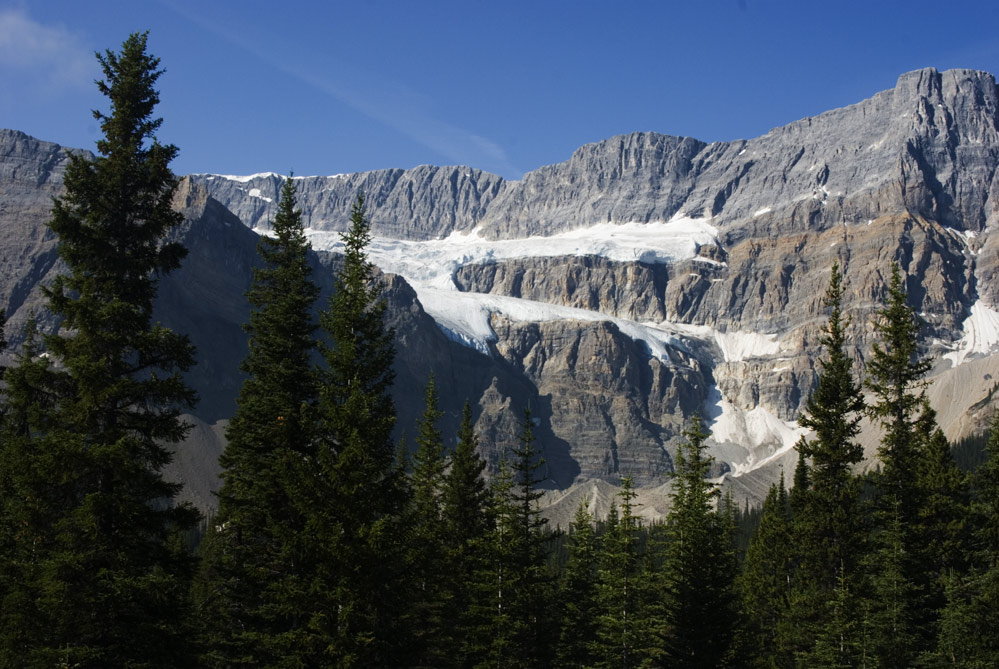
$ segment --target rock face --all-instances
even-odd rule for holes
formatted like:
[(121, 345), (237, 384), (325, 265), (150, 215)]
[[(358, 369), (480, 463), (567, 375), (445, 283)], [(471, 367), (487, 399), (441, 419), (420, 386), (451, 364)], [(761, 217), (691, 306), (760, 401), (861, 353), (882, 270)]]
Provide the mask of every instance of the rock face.
[[(763, 490), (801, 433), (795, 422), (817, 377), (823, 296), (833, 262), (843, 268), (852, 355), (861, 364), (874, 343), (871, 320), (879, 307), (892, 262), (902, 267), (911, 301), (924, 320), (924, 347), (939, 360), (933, 371), (941, 421), (951, 437), (978, 429), (987, 412), (993, 356), (999, 349), (999, 95), (993, 75), (976, 71), (927, 69), (901, 75), (896, 86), (857, 104), (792, 123), (755, 139), (713, 144), (652, 133), (621, 136), (579, 148), (565, 163), (543, 167), (514, 182), (467, 167), (428, 167), (298, 179), (299, 204), (319, 246), (348, 226), (349, 210), (358, 190), (365, 191), (381, 257), (409, 256), (383, 278), (398, 346), (396, 398), (400, 429), (412, 433), (427, 375), (434, 372), (442, 392), (445, 434), (452, 434), (465, 399), (473, 404), (485, 455), (494, 467), (515, 441), (522, 409), (530, 406), (552, 489), (629, 475), (647, 487), (666, 481), (684, 424), (699, 411), (712, 431), (718, 473), (729, 472), (737, 490), (750, 497)], [(161, 284), (160, 308), (165, 322), (191, 334), (203, 355), (192, 376), (204, 399), (198, 415), (209, 451), (218, 451), (219, 422), (231, 414), (245, 340), (239, 326), (248, 317), (243, 297), (256, 261), (254, 232), (270, 227), (283, 177), (267, 174), (244, 177), (191, 175), (176, 199), (189, 224), (179, 233), (192, 251), (184, 268)], [(66, 160), (62, 149), (11, 131), (0, 131), (0, 286), (14, 324), (38, 303), (38, 285), (59, 268), (43, 222)], [(638, 248), (629, 260), (604, 250), (594, 236), (615, 244), (638, 229), (668, 231), (677, 220), (712, 232), (670, 252)], [(317, 253), (316, 278), (328, 294), (337, 257)], [(432, 273), (413, 259), (444, 257)], [(531, 252), (500, 252), (513, 239)], [(446, 258), (438, 253), (446, 242), (460, 249)], [(488, 252), (460, 251), (473, 241)]]

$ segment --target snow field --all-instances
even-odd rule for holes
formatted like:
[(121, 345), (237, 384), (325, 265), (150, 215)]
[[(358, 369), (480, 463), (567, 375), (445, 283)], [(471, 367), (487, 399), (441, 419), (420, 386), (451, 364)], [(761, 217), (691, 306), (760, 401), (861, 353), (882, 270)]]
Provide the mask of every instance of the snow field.
[(971, 308), (969, 317), (963, 323), (963, 336), (955, 345), (957, 349), (941, 356), (950, 361), (954, 367), (962, 364), (969, 355), (978, 354), (986, 354), (999, 345), (999, 312), (983, 304), (979, 299)]
[[(494, 314), (519, 322), (548, 322), (562, 320), (614, 323), (623, 334), (640, 343), (656, 358), (668, 363), (671, 350), (690, 350), (686, 342), (692, 339), (714, 342), (726, 363), (779, 354), (783, 348), (776, 335), (747, 332), (722, 332), (709, 327), (666, 322), (640, 323), (594, 311), (505, 296), (457, 291), (452, 277), (460, 266), (521, 258), (596, 255), (613, 261), (663, 263), (696, 258), (699, 245), (717, 243), (717, 230), (704, 219), (693, 219), (679, 215), (669, 221), (649, 223), (600, 224), (548, 236), (506, 240), (486, 240), (477, 229), (466, 233), (455, 232), (443, 239), (419, 241), (374, 237), (368, 247), (369, 259), (384, 271), (401, 275), (413, 286), (426, 313), (431, 316), (449, 338), (487, 354), (497, 337), (491, 323)], [(804, 429), (782, 421), (761, 406), (747, 412), (724, 400), (716, 387), (709, 413), (712, 419), (708, 426), (714, 438), (733, 466), (733, 476), (738, 476), (791, 449)], [(314, 248), (338, 252), (343, 246), (340, 233), (309, 229), (305, 231)]]

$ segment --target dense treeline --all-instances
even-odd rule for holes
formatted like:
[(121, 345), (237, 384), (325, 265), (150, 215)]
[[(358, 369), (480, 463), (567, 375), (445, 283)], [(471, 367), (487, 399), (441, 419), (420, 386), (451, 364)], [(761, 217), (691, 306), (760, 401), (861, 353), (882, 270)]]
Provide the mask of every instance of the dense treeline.
[[(529, 410), (520, 421), (519, 444), (488, 481), (468, 404), (457, 435), (442, 435), (435, 379), (429, 379), (412, 455), (393, 441), (392, 334), (383, 324), (385, 307), (365, 252), (370, 234), (364, 197), (356, 200), (335, 291), (327, 304), (318, 306), (293, 179), (287, 179), (251, 290), (245, 382), (228, 429), (218, 510), (195, 553), (188, 541), (198, 513), (172, 501), (179, 488), (161, 479), (171, 444), (186, 434), (179, 413), (196, 399), (181, 378), (195, 356), (186, 339), (150, 321), (157, 276), (178, 266), (185, 251), (164, 239), (179, 219), (169, 206), (176, 182), (167, 165), (177, 150), (155, 141), (158, 61), (146, 54), (146, 35), (132, 35), (119, 53), (104, 54), (102, 90), (111, 101), (96, 161), (73, 158), (50, 224), (69, 272), (46, 290), (50, 309), (63, 320), (60, 333), (42, 336), (31, 325), (4, 382), (0, 451), (0, 667), (107, 667), (824, 667), (999, 667), (999, 422), (977, 461), (970, 441), (959, 450), (970, 474), (959, 468), (924, 396), (922, 379), (929, 366), (918, 350), (918, 324), (896, 267), (875, 328), (879, 336), (861, 383), (846, 350), (840, 269), (832, 269), (821, 372), (800, 422), (815, 436), (801, 441), (791, 488), (781, 477), (760, 509), (741, 510), (708, 479), (707, 430), (695, 416), (676, 455), (669, 514), (661, 524), (641, 525), (631, 480), (626, 477), (607, 518), (595, 519), (584, 503), (567, 531), (549, 527), (539, 508), (540, 451)], [(864, 414), (883, 426), (878, 469), (858, 475), (863, 453), (855, 439)]]

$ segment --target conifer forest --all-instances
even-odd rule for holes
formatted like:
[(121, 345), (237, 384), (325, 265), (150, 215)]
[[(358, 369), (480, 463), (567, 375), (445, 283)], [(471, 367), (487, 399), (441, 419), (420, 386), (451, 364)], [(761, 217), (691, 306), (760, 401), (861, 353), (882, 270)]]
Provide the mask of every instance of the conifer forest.
[[(840, 267), (832, 267), (817, 384), (799, 421), (811, 434), (799, 441), (794, 479), (774, 484), (761, 508), (740, 507), (709, 480), (706, 426), (695, 416), (675, 459), (668, 516), (654, 525), (639, 522), (631, 479), (624, 478), (608, 517), (595, 519), (583, 504), (568, 528), (550, 526), (539, 509), (540, 450), (530, 410), (519, 416), (518, 445), (488, 478), (468, 404), (457, 435), (442, 434), (435, 378), (426, 379), (424, 413), (405, 444), (396, 443), (392, 388), (393, 342), (366, 249), (370, 236), (366, 196), (357, 193), (333, 297), (321, 305), (306, 257), (308, 247), (293, 179), (285, 180), (271, 237), (262, 237), (250, 301), (244, 384), (228, 426), (216, 515), (208, 519), (174, 499), (181, 488), (161, 474), (187, 428), (179, 416), (198, 399), (183, 378), (198, 356), (187, 338), (152, 321), (158, 277), (179, 267), (187, 251), (169, 236), (181, 218), (170, 206), (178, 181), (168, 166), (179, 149), (157, 142), (160, 64), (140, 32), (99, 57), (107, 111), (95, 112), (101, 133), (95, 160), (74, 155), (49, 223), (67, 272), (45, 290), (49, 309), (62, 323), (51, 335), (31, 323), (3, 373), (0, 455), (0, 667), (393, 667), (446, 668), (645, 667), (999, 667), (999, 429), (953, 448), (940, 429), (922, 388), (930, 363), (919, 350), (918, 321), (897, 266), (873, 326), (878, 340), (862, 371), (847, 354)], [(863, 416), (883, 430), (875, 467), (863, 473), (858, 438)]]

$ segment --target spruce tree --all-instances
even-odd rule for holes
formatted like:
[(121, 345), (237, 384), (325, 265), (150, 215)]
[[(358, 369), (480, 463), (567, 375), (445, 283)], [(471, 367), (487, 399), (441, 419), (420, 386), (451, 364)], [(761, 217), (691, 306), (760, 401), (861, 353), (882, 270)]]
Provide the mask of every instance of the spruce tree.
[(453, 566), (444, 562), (445, 528), (442, 513), (442, 491), (445, 472), (443, 438), (437, 423), (443, 415), (439, 408), (435, 380), (432, 374), (426, 386), (424, 412), (418, 423), (417, 450), (413, 460), (412, 493), (408, 522), (409, 534), (408, 538), (412, 605), (410, 609), (411, 624), (415, 637), (410, 659), (411, 666), (445, 668), (454, 657), (453, 650), (445, 646), (446, 629), (451, 623), (446, 616), (445, 607), (449, 598), (446, 588), (448, 570)]
[(792, 570), (792, 525), (787, 493), (782, 471), (779, 484), (772, 485), (764, 502), (759, 526), (750, 543), (738, 583), (748, 643), (744, 644), (752, 656), (752, 665), (762, 667), (793, 667), (793, 654), (783, 647), (781, 636), (790, 605)]
[(662, 640), (664, 653), (659, 660), (659, 667), (724, 667), (730, 659), (730, 648), (735, 631), (734, 562), (730, 538), (723, 531), (724, 523), (714, 508), (718, 495), (717, 489), (707, 478), (712, 458), (705, 453), (707, 434), (699, 416), (695, 416), (691, 426), (685, 433), (686, 440), (679, 448), (676, 461), (676, 472), (670, 497), (671, 504), (667, 519), (667, 544), (662, 574), (665, 611), (659, 635)]
[(991, 434), (986, 446), (986, 460), (974, 473), (973, 478), (977, 492), (970, 517), (975, 522), (971, 533), (969, 557), (971, 564), (966, 575), (953, 569), (946, 577), (946, 605), (941, 613), (934, 659), (942, 666), (958, 666), (978, 669), (999, 666), (999, 637), (994, 633), (999, 627), (999, 526), (999, 412), (993, 420)]
[(249, 336), (249, 351), (241, 366), (247, 377), (238, 396), (236, 413), (227, 427), (227, 448), (220, 459), (222, 484), (219, 494), (219, 508), (204, 544), (202, 569), (198, 585), (199, 614), (206, 639), (206, 664), (229, 667), (244, 664), (275, 664), (299, 657), (308, 621), (304, 616), (309, 567), (300, 538), (307, 520), (299, 499), (316, 460), (315, 411), (318, 388), (312, 357), (315, 350), (313, 306), (319, 291), (311, 280), (301, 211), (296, 209), (295, 181), (290, 178), (284, 181), (276, 215), (272, 223), (273, 237), (261, 237), (257, 248), (263, 264), (255, 270), (253, 283), (247, 295), (253, 311), (244, 328)]
[(441, 499), (441, 511), (444, 528), (444, 545), (441, 570), (446, 581), (445, 589), (447, 593), (445, 617), (449, 622), (444, 641), (450, 646), (453, 664), (463, 667), (473, 666), (482, 657), (475, 633), (479, 625), (478, 614), (481, 610), (477, 599), (481, 592), (476, 586), (477, 580), (486, 567), (490, 533), (493, 526), (490, 492), (483, 477), (486, 463), (477, 452), (478, 440), (474, 431), (471, 406), (466, 402), (463, 409), (457, 444), (449, 459), (449, 465), (444, 477)]
[(620, 499), (620, 513), (617, 506), (613, 506), (601, 543), (598, 577), (598, 598), (600, 614), (596, 631), (600, 649), (600, 659), (595, 667), (639, 667), (644, 658), (644, 653), (649, 643), (645, 626), (644, 596), (643, 589), (645, 582), (642, 572), (643, 563), (638, 546), (638, 523), (634, 513), (634, 491), (631, 477), (625, 477), (618, 495)]
[(500, 497), (497, 518), (498, 565), (495, 634), (489, 662), (497, 666), (529, 668), (551, 666), (553, 646), (549, 641), (553, 633), (551, 604), (554, 583), (548, 567), (546, 525), (548, 520), (540, 515), (539, 501), (543, 493), (536, 488), (540, 481), (536, 473), (543, 463), (537, 448), (533, 430), (534, 425), (530, 410), (525, 409), (518, 446), (514, 450), (511, 486), (507, 494)]
[(309, 512), (305, 530), (318, 561), (312, 589), (318, 594), (310, 623), (322, 645), (315, 648), (325, 663), (340, 666), (401, 665), (410, 642), (399, 613), (405, 606), (403, 529), (400, 525), (406, 501), (392, 437), (396, 413), (389, 393), (393, 380), (394, 334), (384, 323), (386, 305), (365, 250), (371, 238), (364, 196), (359, 194), (351, 210), (351, 226), (344, 238), (344, 258), (328, 308), (320, 314), (320, 324), (330, 341), (320, 346), (326, 366), (321, 378), (317, 462), (311, 488), (304, 497)]
[(586, 503), (580, 503), (568, 532), (568, 558), (559, 591), (559, 602), (561, 609), (560, 633), (555, 666), (566, 669), (594, 666), (599, 655), (597, 647), (598, 599), (597, 586), (599, 552), (593, 517), (586, 508)]
[[(800, 463), (808, 463), (807, 485), (801, 487), (796, 483), (792, 497), (808, 498), (794, 518), (794, 539), (796, 562), (791, 608), (787, 626), (799, 640), (799, 651), (806, 651), (834, 612), (826, 603), (833, 601), (835, 591), (851, 591), (857, 588), (860, 576), (859, 557), (862, 553), (864, 526), (857, 520), (861, 517), (859, 481), (851, 469), (864, 458), (862, 448), (855, 440), (864, 408), (860, 387), (851, 374), (852, 360), (847, 356), (845, 329), (849, 324), (842, 314), (842, 279), (838, 265), (834, 264), (824, 302), (830, 313), (821, 341), (826, 350), (817, 384), (798, 423), (816, 433), (812, 439), (799, 442)], [(840, 610), (837, 615), (849, 615), (850, 611)]]
[(884, 428), (885, 434), (877, 453), (883, 465), (878, 480), (878, 488), (891, 497), (886, 506), (891, 510), (896, 500), (900, 501), (904, 522), (909, 523), (916, 515), (920, 506), (918, 487), (918, 471), (920, 458), (917, 425), (921, 410), (925, 405), (923, 394), (923, 377), (930, 368), (930, 361), (921, 356), (918, 346), (919, 321), (913, 308), (908, 305), (899, 268), (894, 264), (886, 302), (873, 326), (882, 341), (875, 343), (867, 368), (868, 375), (865, 384), (874, 396), (875, 402), (868, 407), (868, 415)]
[(926, 403), (916, 429), (922, 442), (918, 472), (918, 481), (922, 504), (918, 513), (921, 584), (924, 589), (922, 596), (927, 628), (924, 634), (929, 637), (924, 645), (927, 655), (931, 656), (935, 649), (935, 640), (940, 637), (941, 616), (948, 602), (948, 591), (971, 566), (973, 514), (970, 503), (970, 492), (966, 475), (957, 466), (951, 453), (950, 443), (936, 423), (935, 412)]
[(925, 547), (918, 516), (924, 502), (924, 492), (920, 485), (920, 467), (929, 424), (921, 418), (920, 410), (926, 406), (922, 379), (931, 363), (920, 355), (918, 347), (919, 320), (907, 301), (899, 268), (893, 265), (886, 303), (873, 326), (882, 340), (874, 345), (865, 386), (874, 394), (874, 402), (868, 408), (868, 414), (883, 427), (885, 434), (877, 451), (883, 467), (875, 475), (875, 517), (869, 565), (871, 576), (869, 607), (872, 652), (884, 667), (906, 667), (930, 643), (932, 612), (928, 607), (927, 592), (930, 584), (924, 558)]
[[(50, 229), (59, 239), (58, 253), (68, 269), (45, 290), (50, 311), (61, 320), (61, 332), (43, 338), (50, 366), (22, 358), (16, 398), (25, 423), (19, 438), (4, 446), (4, 461), (19, 460), (11, 511), (29, 523), (14, 535), (15, 578), (4, 598), (32, 603), (17, 646), (0, 649), (4, 662), (21, 666), (176, 666), (189, 662), (185, 620), (189, 613), (188, 589), (193, 562), (176, 539), (176, 533), (197, 523), (195, 510), (171, 503), (180, 486), (165, 481), (160, 472), (171, 460), (170, 444), (182, 440), (188, 427), (178, 417), (196, 398), (180, 376), (193, 362), (193, 350), (187, 338), (151, 321), (158, 276), (178, 267), (186, 249), (165, 239), (182, 217), (170, 208), (176, 181), (168, 166), (178, 149), (156, 141), (159, 60), (146, 52), (146, 34), (132, 34), (119, 51), (97, 56), (104, 75), (97, 88), (110, 100), (110, 113), (93, 112), (103, 133), (95, 160), (72, 154), (64, 177), (65, 195), (54, 201)], [(31, 395), (46, 397), (44, 413), (30, 407)]]

